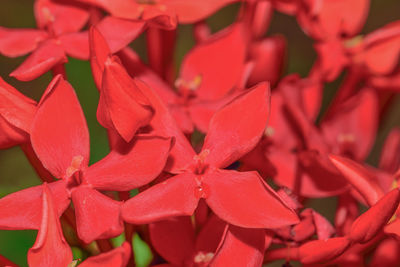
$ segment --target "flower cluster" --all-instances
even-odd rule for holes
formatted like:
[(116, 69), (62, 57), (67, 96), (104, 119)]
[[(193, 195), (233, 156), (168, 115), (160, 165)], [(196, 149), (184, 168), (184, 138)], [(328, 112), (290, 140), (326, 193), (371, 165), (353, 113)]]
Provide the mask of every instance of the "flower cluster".
[[(0, 78), (0, 148), (21, 147), (43, 184), (12, 193), (0, 199), (0, 230), (38, 230), (36, 241), (27, 254), (28, 266), (135, 266), (137, 262), (131, 246), (134, 236), (140, 236), (151, 249), (154, 256), (150, 266), (258, 266), (282, 259), (288, 267), (294, 260), (305, 265), (320, 264), (363, 267), (368, 257), (368, 266), (397, 266), (400, 262), (400, 212), (399, 169), (400, 129), (393, 129), (386, 140), (378, 167), (367, 165), (365, 161), (375, 141), (378, 128), (392, 99), (400, 88), (400, 20), (365, 35), (358, 35), (366, 20), (370, 4), (369, 0), (48, 0), (34, 0), (34, 7), (37, 29), (0, 28), (0, 54), (10, 57), (29, 56), (9, 75), (21, 81), (31, 81), (50, 71), (54, 77), (37, 103)], [(110, 153), (90, 166), (89, 133), (85, 117), (73, 87), (68, 82), (65, 67), (69, 57), (90, 61), (94, 81), (98, 90), (97, 121), (107, 130)], [(292, 74), (282, 77), (287, 45), (284, 36), (266, 36), (273, 12), (281, 12), (294, 17), (305, 34), (313, 40), (317, 57), (307, 76)], [(179, 24), (191, 24), (196, 45), (184, 56), (178, 75), (174, 74), (174, 57), (177, 29)], [(213, 34), (205, 20), (221, 8), (237, 4), (239, 11), (234, 23)], [(333, 223), (308, 205), (308, 200), (337, 196), (337, 205)], [(344, 78), (329, 106), (322, 112), (322, 101), (325, 85), (338, 79), (342, 73)], [(149, 62), (145, 64), (130, 44), (144, 34)], [(79, 247), (89, 256), (79, 257), (72, 254), (71, 246)], [(119, 236), (126, 241), (115, 247), (109, 240)], [(0, 266), (17, 266), (0, 255)], [(359, 204), (368, 208), (360, 213)]]

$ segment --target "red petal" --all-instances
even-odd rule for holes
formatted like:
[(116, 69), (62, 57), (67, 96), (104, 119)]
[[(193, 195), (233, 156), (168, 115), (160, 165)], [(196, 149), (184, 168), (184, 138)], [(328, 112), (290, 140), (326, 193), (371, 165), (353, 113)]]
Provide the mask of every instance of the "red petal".
[(263, 40), (253, 43), (249, 50), (250, 57), (254, 62), (254, 67), (249, 78), (248, 83), (251, 86), (263, 81), (269, 81), (273, 87), (280, 77), (282, 73), (286, 56), (286, 46), (287, 46), (285, 38), (282, 36), (274, 36), (272, 37), (263, 39)]
[(267, 83), (262, 83), (250, 90), (246, 91), (215, 113), (210, 123), (208, 132), (204, 142), (203, 151), (208, 150), (209, 154), (206, 158), (205, 162), (217, 167), (223, 168), (228, 166), (250, 151), (257, 144), (265, 130), (269, 114), (270, 89)]
[(178, 216), (192, 215), (198, 203), (200, 197), (194, 175), (190, 173), (183, 173), (170, 178), (165, 181), (155, 185), (129, 200), (122, 206), (122, 214), (125, 221), (135, 224), (143, 224), (157, 221), (165, 219), (169, 217)]
[(188, 115), (186, 107), (182, 105), (179, 101), (178, 96), (170, 86), (163, 80), (153, 71), (149, 68), (142, 62), (137, 54), (131, 49), (125, 48), (118, 54), (123, 64), (126, 68), (128, 73), (133, 77), (136, 77), (145, 83), (158, 94), (158, 95), (168, 107), (170, 114), (175, 120), (181, 130), (185, 133), (192, 133), (194, 128), (192, 121)]
[(381, 242), (375, 250), (375, 251), (370, 264), (371, 267), (377, 267), (381, 266), (390, 267), (396, 267), (400, 261), (400, 254), (398, 253), (400, 250), (400, 241), (393, 238), (387, 238)]
[[(318, 157), (320, 156), (312, 153), (307, 157), (309, 165), (308, 168), (312, 173), (311, 174), (301, 166), (295, 154), (289, 151), (286, 151), (282, 149), (271, 149), (268, 154), (268, 158), (276, 168), (277, 174), (273, 177), (274, 181), (280, 185), (288, 188), (300, 196), (306, 196), (314, 198), (332, 196), (344, 191), (348, 189), (348, 182), (335, 172), (330, 171), (319, 164)], [(327, 176), (332, 178), (328, 179), (325, 179)]]
[(173, 264), (179, 266), (184, 266), (187, 258), (191, 256), (194, 250), (194, 240), (195, 236), (194, 227), (192, 224), (190, 217), (184, 216), (186, 217), (177, 217), (162, 221), (150, 224), (149, 227), (150, 237), (152, 244), (156, 250), (164, 259)]
[(369, 83), (371, 87), (383, 90), (392, 90), (397, 92), (400, 91), (400, 71), (396, 72), (388, 76), (369, 76), (371, 77), (368, 82)]
[(104, 37), (96, 27), (91, 27), (89, 32), (90, 56), (90, 60), (92, 72), (97, 88), (100, 90), (101, 88), (105, 62), (111, 53), (110, 49), (107, 42)]
[(295, 127), (293, 130), (297, 132), (301, 138), (302, 142), (301, 145), (306, 147), (309, 150), (313, 151), (317, 151), (323, 154), (327, 153), (329, 151), (329, 147), (321, 134), (314, 124), (298, 106), (295, 102), (287, 101), (285, 106), (287, 111), (288, 117), (292, 122), (293, 126)]
[(144, 31), (145, 22), (140, 20), (136, 21), (121, 19), (115, 17), (107, 16), (101, 22), (96, 25), (96, 27), (106, 40), (110, 48), (111, 52), (115, 53), (128, 45), (140, 35)]
[(85, 10), (75, 6), (71, 5), (65, 5), (61, 4), (48, 0), (39, 0), (35, 2), (34, 8), (36, 20), (39, 28), (51, 27), (52, 31), (54, 31), (55, 35), (59, 35), (65, 33), (76, 32), (80, 30), (87, 22), (89, 17), (89, 13)]
[[(279, 89), (284, 97), (286, 102), (287, 101), (296, 103), (304, 113), (310, 121), (315, 121), (320, 111), (321, 106), (322, 102), (323, 86), (322, 82), (318, 79), (308, 78), (303, 79), (297, 74), (293, 74), (285, 77), (279, 84)], [(271, 120), (274, 103), (274, 93), (272, 97)]]
[[(37, 186), (19, 191), (8, 195), (0, 199), (0, 229), (10, 230), (39, 229), (41, 222), (42, 200), (41, 198), (43, 190), (43, 186)], [(66, 185), (64, 181), (56, 181), (58, 182), (51, 183), (47, 185), (52, 193), (54, 205), (57, 211), (58, 217), (63, 213), (70, 203), (69, 197), (66, 189)]]
[(397, 238), (400, 238), (400, 219), (397, 218), (392, 222), (388, 224), (384, 227), (384, 232), (387, 234), (392, 234), (397, 235)]
[(10, 85), (8, 84), (0, 77), (0, 116), (13, 126), (24, 131), (28, 133), (30, 132), (31, 124), (36, 111), (36, 102), (20, 93), (20, 92)]
[(244, 171), (248, 171), (257, 170), (263, 178), (272, 177), (276, 176), (276, 168), (272, 164), (270, 160), (266, 157), (265, 152), (271, 148), (271, 141), (266, 138), (262, 138), (261, 140), (255, 148), (240, 159), (241, 164), (238, 170)]
[(76, 188), (72, 191), (72, 200), (74, 204), (77, 224), (77, 231), (80, 239), (82, 239), (85, 243), (89, 243), (96, 239), (104, 239), (117, 236), (123, 232), (124, 228), (120, 213), (120, 209), (121, 203), (109, 198), (97, 191), (83, 185)]
[(352, 36), (358, 33), (363, 26), (367, 17), (369, 9), (369, 0), (355, 0), (350, 3), (345, 0), (337, 0), (335, 1), (326, 1), (322, 2), (316, 1), (308, 1), (310, 6), (302, 9), (309, 13), (300, 13), (299, 22), (307, 33), (316, 38), (320, 38), (327, 39), (331, 37), (336, 37), (343, 33), (346, 36)]
[(374, 205), (368, 210), (356, 219), (352, 225), (349, 237), (355, 242), (364, 243), (368, 242), (378, 234), (383, 228), (392, 216), (399, 204), (400, 198), (400, 191), (396, 188), (387, 194), (383, 197)]
[(368, 155), (374, 143), (378, 127), (379, 114), (376, 112), (378, 109), (378, 98), (374, 91), (375, 90), (365, 88), (351, 99), (341, 105), (337, 110), (333, 116), (323, 122), (321, 126), (326, 140), (330, 143), (333, 148), (332, 153), (344, 155), (351, 155), (356, 161), (363, 161)]
[[(79, 159), (81, 160), (80, 164), (81, 168), (85, 168), (88, 164), (89, 156), (89, 135), (84, 115), (74, 90), (71, 85), (60, 76), (56, 76), (46, 90), (40, 102), (37, 113), (32, 125), (31, 136), (32, 145), (39, 158), (45, 167), (57, 178), (63, 178), (68, 176), (67, 171), (74, 160)], [(51, 130), (48, 125), (52, 126)]]
[(203, 175), (203, 181), (206, 201), (210, 208), (222, 219), (232, 224), (243, 227), (254, 228), (275, 228), (298, 223), (298, 218), (294, 211), (286, 205), (276, 192), (273, 191), (262, 179), (257, 172), (242, 172), (223, 170), (220, 170)]
[(311, 241), (299, 247), (300, 262), (304, 264), (309, 264), (323, 262), (327, 262), (339, 256), (349, 247), (350, 243), (349, 239), (346, 237), (338, 237), (325, 240), (317, 240)]
[(144, 83), (137, 79), (135, 79), (136, 84), (150, 101), (155, 113), (151, 121), (151, 126), (154, 130), (154, 134), (165, 136), (175, 137), (175, 143), (170, 153), (171, 157), (167, 164), (165, 170), (174, 173), (178, 173), (187, 169), (188, 164), (192, 163), (195, 153), (192, 147), (186, 138), (180, 130), (165, 104), (160, 98), (155, 91)]
[(300, 169), (294, 178), (294, 180), (291, 188), (300, 188), (301, 192), (304, 192), (304, 196), (318, 197), (323, 197), (336, 195), (342, 193), (350, 188), (350, 186), (348, 182), (334, 166), (330, 161), (326, 154), (321, 154), (313, 150), (311, 151), (306, 151), (298, 153), (298, 157), (300, 164)]
[(379, 165), (379, 169), (381, 169), (390, 173), (395, 173), (400, 166), (400, 154), (397, 152), (400, 151), (400, 130), (399, 128), (395, 128), (390, 131), (390, 132), (385, 141), (384, 145), (382, 149)]
[(141, 9), (139, 8), (139, 4), (134, 1), (118, 0), (79, 0), (77, 1), (100, 7), (104, 9), (108, 12), (117, 17), (129, 19), (139, 19), (141, 15), (143, 12), (143, 8)]
[(231, 267), (240, 266), (257, 267), (262, 266), (265, 247), (265, 231), (261, 229), (246, 229), (230, 225), (220, 246), (210, 264), (210, 266), (233, 266)]
[(169, 110), (171, 114), (175, 120), (181, 131), (186, 134), (192, 134), (194, 130), (194, 126), (187, 109), (185, 106), (178, 104), (176, 105), (169, 105)]
[(89, 58), (89, 47), (88, 32), (84, 31), (86, 32), (73, 33), (65, 34), (59, 37), (59, 41), (60, 40), (65, 51), (69, 56), (79, 59), (84, 60), (88, 60)]
[(319, 240), (325, 240), (332, 236), (335, 232), (335, 229), (329, 221), (323, 216), (315, 211), (312, 211), (313, 220), (315, 225), (317, 236)]
[(224, 233), (227, 224), (223, 221), (216, 215), (211, 215), (207, 221), (198, 234), (195, 244), (195, 251), (202, 252), (206, 254), (210, 252), (214, 253), (217, 249), (219, 244), (220, 243)]
[(144, 136), (138, 136), (133, 140), (133, 145), (126, 149), (127, 153), (112, 151), (104, 158), (88, 168), (84, 175), (87, 182), (97, 189), (102, 190), (125, 191), (140, 187), (154, 180), (162, 171), (166, 163), (172, 144), (172, 139), (167, 138)]
[(1, 149), (5, 149), (24, 143), (29, 142), (29, 135), (25, 132), (19, 129), (12, 125), (7, 121), (0, 116), (0, 147)]
[(310, 209), (305, 209), (300, 213), (301, 221), (297, 225), (293, 226), (294, 227), (288, 231), (290, 231), (290, 235), (293, 239), (294, 241), (299, 242), (303, 241), (309, 238), (315, 233), (315, 229), (314, 222), (312, 216), (312, 210)]
[[(171, 120), (171, 115), (174, 122), (166, 123), (166, 124), (177, 124), (179, 129), (185, 133), (193, 133), (193, 124), (186, 110), (186, 107), (182, 105), (177, 95), (172, 88), (153, 71), (144, 64), (133, 50), (129, 48), (124, 48), (118, 55), (126, 68), (128, 73), (133, 77), (135, 77), (142, 81), (150, 87), (146, 87), (148, 92), (150, 89), (154, 90), (157, 95), (157, 100), (151, 92), (147, 97), (153, 99), (152, 103), (153, 107), (158, 106), (158, 109), (165, 109), (167, 104), (169, 111), (160, 112), (164, 118), (163, 120)], [(174, 127), (170, 127), (168, 135), (172, 135), (172, 131), (177, 134), (178, 129)], [(162, 98), (163, 104), (161, 105), (158, 98)], [(159, 117), (152, 121), (159, 121)], [(190, 149), (185, 141), (187, 149)], [(178, 135), (183, 136), (180, 132)], [(177, 143), (181, 143), (178, 140)], [(182, 144), (178, 145), (182, 147)]]
[(330, 82), (334, 81), (339, 76), (342, 71), (344, 67), (348, 66), (350, 63), (349, 57), (346, 49), (343, 45), (341, 39), (333, 39), (328, 41), (320, 42), (314, 44), (314, 48), (318, 56), (317, 60), (314, 65), (312, 70), (325, 81)]
[(124, 242), (121, 246), (105, 253), (90, 257), (80, 264), (79, 266), (84, 267), (125, 267), (128, 263), (131, 252), (131, 248), (128, 242)]
[(23, 81), (29, 81), (37, 78), (45, 73), (58, 64), (66, 63), (67, 61), (64, 50), (60, 42), (53, 39), (47, 41), (42, 43), (21, 65), (9, 75)]
[(216, 101), (202, 101), (190, 103), (189, 110), (190, 116), (197, 129), (205, 133), (207, 132), (211, 120), (216, 111), (220, 109), (225, 105), (234, 99), (239, 94), (235, 93), (237, 94), (232, 94), (228, 95), (221, 99)]
[(0, 27), (0, 53), (6, 56), (11, 57), (16, 57), (21, 56), (35, 50), (40, 42), (47, 38), (47, 33), (43, 31), (34, 29), (9, 29)]
[(172, 105), (177, 104), (178, 98), (177, 94), (174, 91), (163, 79), (145, 64), (141, 60), (139, 56), (135, 53), (133, 49), (127, 47), (118, 53), (118, 57), (119, 56), (128, 73), (133, 77), (135, 77), (142, 81), (155, 91), (162, 100), (168, 105)]
[[(214, 100), (218, 99), (224, 96), (239, 84), (241, 75), (243, 71), (245, 62), (245, 51), (246, 47), (243, 26), (244, 25), (238, 24), (228, 30), (223, 31), (201, 43), (191, 50), (183, 60), (180, 74), (177, 82), (180, 90), (193, 90), (201, 99)], [(209, 59), (212, 58), (212, 63), (211, 65)]]
[(286, 14), (290, 15), (294, 15), (299, 8), (299, 5), (303, 4), (297, 1), (293, 1), (289, 0), (290, 1), (284, 0), (278, 0), (273, 2), (275, 8), (279, 11)]
[(383, 195), (382, 189), (378, 186), (369, 172), (361, 165), (349, 159), (335, 155), (330, 155), (329, 157), (331, 161), (347, 180), (361, 195), (367, 202), (369, 206), (374, 205)]
[(169, 0), (164, 2), (167, 6), (177, 14), (180, 23), (191, 23), (196, 22), (200, 20), (205, 19), (210, 16), (215, 12), (223, 7), (235, 2), (240, 2), (237, 0), (207, 0), (197, 1), (175, 0)]
[[(268, 137), (268, 140), (271, 140), (274, 145), (280, 148), (285, 148), (288, 150), (298, 147), (302, 141), (298, 136), (297, 132), (293, 131), (293, 123), (289, 120), (286, 109), (285, 104), (286, 101), (283, 94), (279, 91), (275, 90), (271, 96), (271, 107), (270, 116), (267, 127), (265, 131), (265, 136)], [(303, 102), (302, 100), (298, 102)]]
[(35, 244), (33, 246), (28, 252), (28, 260), (29, 266), (67, 266), (72, 260), (72, 253), (68, 244), (65, 240), (63, 234), (59, 220), (59, 216), (56, 212), (52, 195), (52, 194), (45, 183), (43, 186), (41, 223)]
[(350, 193), (346, 193), (339, 196), (338, 202), (335, 214), (335, 224), (336, 230), (338, 235), (346, 235), (350, 232), (351, 226), (354, 221), (359, 215), (359, 206), (357, 201)]
[(106, 128), (116, 130), (126, 142), (130, 142), (137, 130), (141, 127), (148, 125), (154, 113), (150, 102), (122, 66), (115, 59), (108, 59), (105, 66), (99, 103), (97, 114), (98, 121)]
[(390, 23), (368, 35), (366, 37), (364, 41), (365, 45), (364, 59), (366, 65), (373, 74), (377, 75), (381, 75), (390, 74), (396, 67), (398, 63), (398, 59), (400, 54), (400, 24), (399, 20), (394, 22)]

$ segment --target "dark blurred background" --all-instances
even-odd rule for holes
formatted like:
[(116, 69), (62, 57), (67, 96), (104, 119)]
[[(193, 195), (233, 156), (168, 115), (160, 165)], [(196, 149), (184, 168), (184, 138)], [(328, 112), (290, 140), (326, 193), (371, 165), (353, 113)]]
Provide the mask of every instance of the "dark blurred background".
[[(89, 127), (91, 142), (91, 163), (96, 162), (108, 153), (107, 139), (105, 131), (96, 121), (96, 114), (98, 94), (92, 79), (89, 63), (71, 58), (66, 66), (68, 79), (75, 89), (84, 110)], [(312, 47), (312, 42), (302, 31), (297, 24), (295, 18), (276, 12), (273, 17), (268, 35), (280, 33), (285, 36), (288, 42), (288, 61), (286, 65), (285, 73), (298, 73), (303, 76), (307, 75), (316, 57)], [(0, 197), (27, 187), (40, 184), (40, 181), (18, 146), (7, 150), (0, 150)], [(22, 266), (27, 266), (26, 255), (29, 248), (33, 245), (36, 235), (36, 231), (0, 231), (0, 253)], [(35, 28), (35, 22), (33, 11), (33, 1), (25, 0), (2, 0), (0, 7), (0, 26), (14, 28)], [(0, 76), (27, 96), (38, 101), (51, 79), (51, 75), (47, 74), (31, 82), (20, 82), (7, 75), (23, 61), (25, 57), (11, 59), (0, 55)], [(400, 0), (371, 0), (371, 4), (369, 16), (362, 33), (368, 33), (392, 21), (400, 19)], [(369, 158), (368, 163), (375, 165), (377, 161), (383, 141), (391, 128), (400, 125), (400, 98), (397, 97), (390, 108), (387, 116), (381, 124), (375, 146)], [(184, 55), (194, 44), (190, 25), (179, 26), (178, 37), (175, 58), (177, 70)], [(208, 19), (211, 29), (216, 31), (230, 24), (235, 18), (240, 6), (236, 4), (223, 9)], [(332, 220), (335, 207), (335, 198), (317, 200), (310, 205)], [(327, 85), (324, 94), (324, 105), (327, 105), (337, 89), (340, 82), (340, 78), (336, 81)], [(145, 60), (145, 45), (144, 38), (142, 37), (134, 42), (133, 47)]]

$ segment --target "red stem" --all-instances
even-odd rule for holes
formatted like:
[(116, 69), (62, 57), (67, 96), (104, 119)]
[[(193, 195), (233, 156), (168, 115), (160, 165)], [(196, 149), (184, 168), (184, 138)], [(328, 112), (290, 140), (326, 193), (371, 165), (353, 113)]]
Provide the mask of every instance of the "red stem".
[(55, 66), (52, 69), (52, 71), (53, 77), (59, 74), (61, 74), (66, 81), (67, 79), (67, 77), (65, 69), (65, 64), (59, 64)]
[(378, 91), (379, 99), (379, 122), (382, 123), (383, 123), (386, 116), (385, 116), (390, 109), (391, 105), (393, 102), (395, 98), (396, 94), (392, 92), (383, 91), (383, 92)]
[[(133, 236), (136, 231), (134, 225), (124, 222), (125, 232), (125, 240), (131, 243), (132, 241)], [(129, 200), (130, 196), (130, 192), (128, 191), (118, 192), (120, 201), (125, 201)], [(135, 266), (135, 257), (134, 253), (131, 253), (131, 257), (129, 259), (127, 266)]]
[(101, 239), (103, 240), (96, 240), (96, 243), (98, 247), (101, 252), (105, 252), (109, 251), (113, 249), (113, 247), (110, 241), (111, 240), (105, 239)]
[(150, 67), (156, 72), (165, 80), (172, 85), (174, 78), (174, 55), (176, 36), (176, 30), (164, 30), (153, 27), (149, 27), (146, 34), (147, 46), (147, 51), (149, 62)]
[[(133, 235), (135, 232), (135, 228), (132, 224), (126, 223), (125, 224), (125, 238), (129, 243), (132, 239)], [(129, 200), (130, 196), (130, 192), (128, 191), (124, 191), (122, 192), (118, 192), (120, 201), (125, 201)]]
[[(76, 237), (76, 239), (79, 243), (81, 248), (87, 250), (87, 244), (84, 243), (79, 237), (77, 231), (76, 224), (76, 220), (74, 211), (72, 207), (70, 205), (65, 211), (62, 216), (61, 218), (68, 224), (70, 225), (73, 230)], [(87, 252), (91, 252), (93, 251), (89, 251)]]

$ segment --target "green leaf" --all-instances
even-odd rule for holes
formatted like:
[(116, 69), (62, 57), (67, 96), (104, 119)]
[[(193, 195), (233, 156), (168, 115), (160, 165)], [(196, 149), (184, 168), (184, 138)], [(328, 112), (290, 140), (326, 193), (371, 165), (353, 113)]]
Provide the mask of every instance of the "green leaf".
[(132, 241), (133, 252), (135, 256), (135, 262), (137, 267), (144, 267), (149, 266), (153, 258), (153, 255), (150, 248), (147, 244), (147, 243), (142, 240), (138, 234), (134, 234)]
[(33, 230), (8, 231), (7, 231), (1, 229), (0, 234), (0, 240), (3, 242), (0, 242), (0, 253), (7, 258), (22, 267), (28, 266), (27, 263), (27, 253), (30, 247), (32, 247), (35, 241), (37, 231)]
[(125, 240), (125, 233), (120, 234), (122, 235), (116, 236), (118, 237), (111, 238), (111, 242), (114, 248), (120, 247), (123, 243)]

